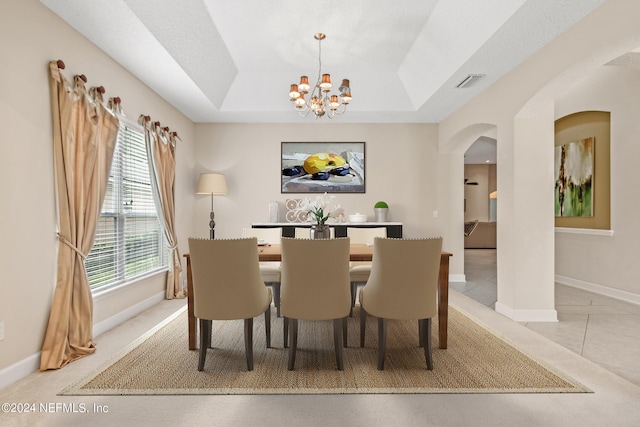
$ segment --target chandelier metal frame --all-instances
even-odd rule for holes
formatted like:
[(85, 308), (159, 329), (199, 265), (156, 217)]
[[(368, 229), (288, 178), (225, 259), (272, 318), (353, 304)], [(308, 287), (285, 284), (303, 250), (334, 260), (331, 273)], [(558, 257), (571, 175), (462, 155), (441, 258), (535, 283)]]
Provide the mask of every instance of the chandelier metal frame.
[(313, 110), (316, 119), (327, 117), (331, 119), (337, 115), (341, 115), (345, 113), (348, 105), (352, 98), (351, 95), (350, 83), (348, 79), (343, 79), (341, 84), (338, 89), (340, 95), (330, 95), (332, 84), (330, 78), (330, 74), (322, 74), (321, 47), (322, 40), (326, 39), (326, 34), (322, 33), (318, 33), (313, 36), (318, 42), (319, 49), (318, 60), (318, 77), (308, 100), (305, 97), (311, 88), (308, 80), (308, 76), (301, 76), (299, 84), (291, 84), (290, 88), (289, 97), (300, 116), (305, 117)]

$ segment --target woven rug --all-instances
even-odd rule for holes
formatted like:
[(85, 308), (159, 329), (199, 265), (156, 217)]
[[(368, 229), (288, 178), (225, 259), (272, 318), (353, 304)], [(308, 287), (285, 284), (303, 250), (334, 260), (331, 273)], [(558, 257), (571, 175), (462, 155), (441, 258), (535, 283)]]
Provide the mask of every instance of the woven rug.
[(300, 321), (295, 371), (287, 371), (287, 349), (283, 348), (282, 319), (272, 316), (272, 348), (265, 348), (264, 317), (260, 316), (254, 320), (254, 371), (246, 371), (242, 321), (213, 321), (212, 348), (208, 350), (204, 372), (197, 371), (198, 351), (188, 351), (187, 317), (186, 310), (178, 312), (139, 339), (99, 370), (63, 390), (60, 395), (151, 395), (220, 394), (362, 394), (385, 393), (562, 393), (591, 392), (586, 388), (564, 375), (534, 360), (488, 330), (453, 308), (449, 311), (449, 341), (447, 350), (438, 349), (437, 318), (433, 322), (433, 345), (434, 371), (427, 371), (423, 349), (418, 346), (417, 321), (389, 321), (387, 354), (384, 371), (377, 370), (377, 320), (368, 318), (365, 348), (359, 348), (359, 321), (357, 306), (348, 322), (348, 347), (344, 349), (344, 371), (336, 370), (331, 321)]

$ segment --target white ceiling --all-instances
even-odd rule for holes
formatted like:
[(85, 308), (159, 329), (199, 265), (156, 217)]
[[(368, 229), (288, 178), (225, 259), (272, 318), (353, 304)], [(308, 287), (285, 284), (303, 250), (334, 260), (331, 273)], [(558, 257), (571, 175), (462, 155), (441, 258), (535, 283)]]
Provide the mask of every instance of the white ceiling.
[[(347, 113), (332, 120), (324, 118), (319, 122), (368, 123), (438, 123), (595, 8), (604, 0), (310, 0), (40, 0), (49, 8), (187, 116), (195, 122), (313, 122), (313, 117), (299, 118), (288, 98), (289, 84), (298, 82), (300, 75), (308, 75), (310, 81), (316, 81), (318, 68), (318, 43), (312, 36), (319, 31), (328, 35), (322, 43), (322, 72), (331, 74), (335, 87), (344, 78), (350, 79), (353, 98)], [(469, 74), (486, 74), (472, 87), (459, 89), (455, 86)]]

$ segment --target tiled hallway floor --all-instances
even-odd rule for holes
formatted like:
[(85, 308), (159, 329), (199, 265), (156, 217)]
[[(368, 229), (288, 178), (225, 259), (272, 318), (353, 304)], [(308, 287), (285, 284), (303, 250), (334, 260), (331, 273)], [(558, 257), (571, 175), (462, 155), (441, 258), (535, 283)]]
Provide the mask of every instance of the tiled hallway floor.
[[(556, 283), (555, 292), (555, 301), (559, 322), (530, 322), (523, 325), (534, 331), (637, 385), (640, 385), (640, 306), (568, 286)], [(466, 283), (450, 283), (452, 288), (493, 309), (497, 298), (496, 277), (496, 251), (489, 249), (466, 249), (465, 254), (465, 267)]]

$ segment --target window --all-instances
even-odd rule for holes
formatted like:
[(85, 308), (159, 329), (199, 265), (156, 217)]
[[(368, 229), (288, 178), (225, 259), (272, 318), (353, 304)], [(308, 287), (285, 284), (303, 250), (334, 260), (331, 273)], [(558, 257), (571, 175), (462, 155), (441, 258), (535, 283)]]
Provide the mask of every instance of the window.
[(121, 122), (105, 198), (98, 224), (96, 238), (92, 249), (85, 261), (89, 282), (92, 290), (124, 283), (133, 279), (167, 267), (167, 254), (163, 230), (156, 212), (150, 179), (143, 129), (135, 125)]

